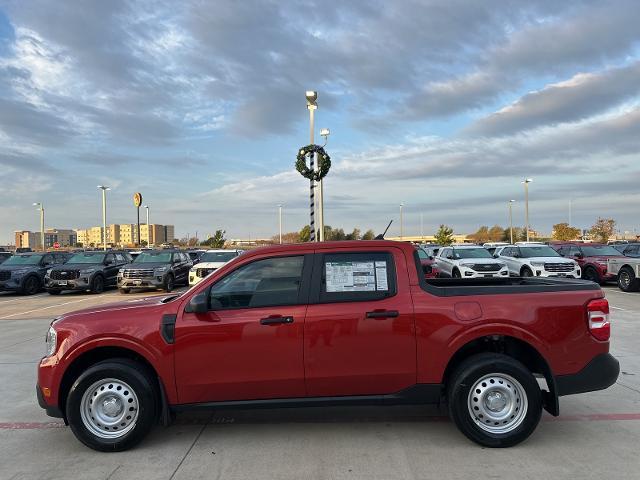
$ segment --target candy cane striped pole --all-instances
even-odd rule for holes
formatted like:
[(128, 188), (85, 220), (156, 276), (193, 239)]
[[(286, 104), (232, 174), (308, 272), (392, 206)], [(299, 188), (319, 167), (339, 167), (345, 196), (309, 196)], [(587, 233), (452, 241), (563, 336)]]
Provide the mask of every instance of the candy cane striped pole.
[[(310, 181), (310, 241), (314, 242), (316, 241), (315, 220), (315, 183), (312, 178)], [(314, 145), (314, 113), (317, 106), (314, 104), (308, 106), (310, 114), (310, 145)], [(315, 152), (310, 152), (310, 171), (315, 173)]]

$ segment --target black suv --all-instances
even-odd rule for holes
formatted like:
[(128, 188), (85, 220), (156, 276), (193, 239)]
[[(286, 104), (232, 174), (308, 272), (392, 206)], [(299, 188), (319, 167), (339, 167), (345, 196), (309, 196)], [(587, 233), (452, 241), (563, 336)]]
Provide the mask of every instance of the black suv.
[(74, 254), (64, 265), (54, 267), (48, 270), (45, 277), (45, 287), (48, 293), (55, 295), (65, 290), (88, 291), (95, 293), (102, 293), (106, 287), (116, 287), (118, 271), (123, 267), (132, 262), (132, 258), (126, 251), (88, 251)]
[(0, 291), (13, 291), (28, 295), (32, 295), (40, 291), (44, 284), (44, 278), (47, 270), (57, 265), (62, 265), (69, 259), (70, 255), (64, 252), (51, 252), (47, 253), (23, 253), (14, 255), (4, 262), (0, 267)]
[(117, 280), (117, 286), (121, 293), (128, 293), (133, 289), (162, 289), (170, 293), (177, 284), (188, 285), (188, 273), (193, 264), (188, 254), (175, 250), (155, 250), (151, 251), (143, 251), (131, 264), (119, 270)]

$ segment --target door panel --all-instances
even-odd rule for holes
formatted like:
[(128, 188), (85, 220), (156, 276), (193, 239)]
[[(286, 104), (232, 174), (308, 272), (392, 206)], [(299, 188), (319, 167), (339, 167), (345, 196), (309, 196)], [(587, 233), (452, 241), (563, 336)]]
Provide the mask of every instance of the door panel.
[[(326, 266), (322, 255), (318, 254), (314, 269), (313, 291), (305, 322), (304, 341), (304, 354), (307, 395), (312, 396), (338, 396), (395, 393), (416, 383), (416, 350), (413, 311), (404, 256), (401, 251), (393, 249), (392, 257), (400, 275), (396, 276), (395, 269), (391, 273), (394, 277), (397, 293), (390, 297), (372, 301), (351, 301), (313, 304), (314, 296), (320, 288), (320, 294), (328, 288), (321, 278)], [(316, 296), (315, 301), (321, 301), (321, 296)]]
[(202, 290), (209, 299), (211, 310), (204, 313), (184, 313), (176, 324), (175, 357), (175, 375), (180, 403), (193, 403), (234, 400), (304, 397), (306, 393), (304, 379), (303, 346), (304, 323), (307, 306), (312, 265), (312, 254), (302, 251), (300, 255), (254, 260), (249, 258), (212, 285)]

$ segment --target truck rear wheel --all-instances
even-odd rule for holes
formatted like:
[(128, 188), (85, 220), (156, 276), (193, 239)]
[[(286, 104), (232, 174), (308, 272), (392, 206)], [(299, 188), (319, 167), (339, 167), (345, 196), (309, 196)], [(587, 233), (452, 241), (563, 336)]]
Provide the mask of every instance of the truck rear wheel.
[(66, 413), (69, 424), (75, 436), (88, 447), (100, 451), (123, 451), (139, 443), (152, 428), (157, 418), (158, 409), (155, 383), (140, 365), (128, 359), (114, 359), (100, 362), (89, 368), (78, 377), (69, 391), (66, 404)]
[(619, 270), (618, 276), (618, 285), (621, 290), (625, 292), (629, 292), (636, 291), (640, 290), (640, 281), (635, 275), (634, 271), (629, 267), (624, 267)]
[(448, 389), (449, 413), (459, 430), (470, 439), (483, 446), (496, 448), (513, 446), (525, 440), (536, 428), (540, 420), (542, 409), (542, 397), (539, 385), (534, 377), (522, 363), (504, 354), (484, 353), (469, 357), (457, 368), (452, 377)]

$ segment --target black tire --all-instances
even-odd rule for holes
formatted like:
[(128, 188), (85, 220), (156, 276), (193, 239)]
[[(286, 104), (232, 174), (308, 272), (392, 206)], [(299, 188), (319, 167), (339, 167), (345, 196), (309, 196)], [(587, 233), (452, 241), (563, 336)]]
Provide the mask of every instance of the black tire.
[(96, 274), (92, 280), (90, 286), (90, 292), (94, 294), (100, 294), (104, 292), (105, 284), (104, 278), (101, 274)]
[(640, 280), (636, 277), (634, 272), (632, 268), (626, 266), (621, 268), (618, 274), (617, 282), (620, 289), (625, 292), (634, 292), (640, 290)]
[(130, 289), (126, 288), (119, 288), (119, 292), (122, 294), (128, 294), (130, 291)]
[(168, 293), (172, 291), (175, 285), (175, 281), (173, 276), (172, 274), (168, 274), (165, 279), (163, 286), (163, 291), (164, 289)]
[[(127, 359), (113, 359), (100, 362), (85, 370), (74, 382), (68, 394), (66, 404), (66, 415), (71, 429), (78, 440), (90, 448), (100, 451), (121, 451), (129, 449), (139, 443), (149, 432), (156, 422), (159, 409), (157, 388), (152, 377), (142, 365)], [(121, 389), (122, 394), (118, 393), (119, 397), (133, 400), (132, 395), (136, 398), (137, 409), (131, 407), (127, 408), (128, 403), (122, 402), (123, 407), (117, 415), (127, 415), (132, 408), (132, 413), (137, 412), (137, 417), (129, 420), (130, 430), (116, 438), (103, 438), (90, 430), (82, 417), (84, 394), (102, 381), (106, 382), (102, 389), (108, 388), (109, 381), (122, 382), (132, 391)], [(96, 413), (89, 409), (89, 415)], [(98, 422), (91, 416), (95, 423)], [(90, 392), (88, 398), (92, 398)], [(111, 429), (116, 431), (117, 427)], [(122, 396), (126, 393), (127, 397)]]
[(520, 276), (523, 277), (533, 277), (533, 271), (529, 268), (525, 266), (521, 270)]
[(462, 278), (462, 276), (459, 270), (458, 269), (454, 269), (452, 272), (452, 278)]
[[(481, 353), (468, 358), (459, 365), (448, 383), (448, 399), (450, 416), (460, 431), (471, 440), (485, 447), (500, 448), (514, 446), (529, 437), (540, 421), (542, 410), (542, 394), (536, 379), (522, 363), (506, 355), (491, 353)], [(495, 395), (494, 391), (504, 391), (512, 400), (508, 404), (507, 416), (497, 423), (489, 422), (479, 411), (491, 412), (485, 403), (488, 396)], [(513, 428), (504, 432), (487, 431), (499, 428)], [(501, 425), (509, 422), (514, 425)], [(485, 391), (480, 389), (486, 387)]]
[(592, 281), (596, 283), (601, 284), (602, 280), (599, 274), (595, 268), (593, 267), (586, 267), (583, 271), (582, 278), (588, 280)]
[(29, 275), (25, 280), (22, 289), (22, 293), (25, 295), (33, 295), (39, 292), (41, 288), (41, 282), (38, 277), (34, 275)]
[(47, 292), (51, 295), (59, 295), (61, 292), (61, 290), (47, 290)]

